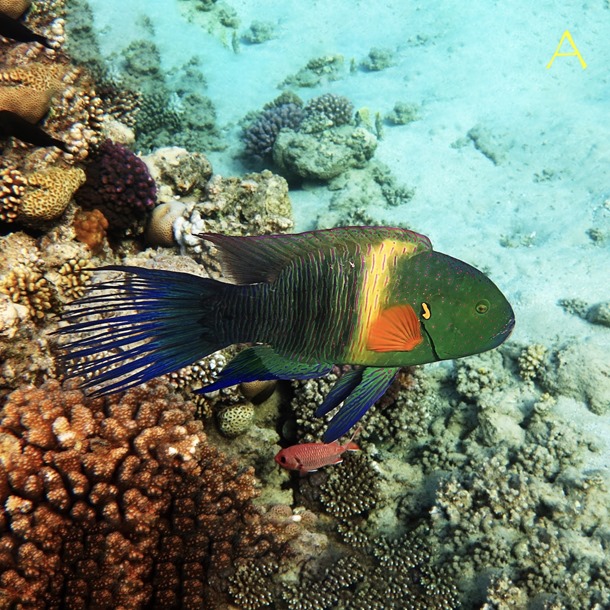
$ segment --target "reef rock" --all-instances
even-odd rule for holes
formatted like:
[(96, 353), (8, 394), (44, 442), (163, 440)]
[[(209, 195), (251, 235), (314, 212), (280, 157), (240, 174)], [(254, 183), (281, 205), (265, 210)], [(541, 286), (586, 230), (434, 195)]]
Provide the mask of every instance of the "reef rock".
[(273, 158), (276, 164), (287, 173), (304, 178), (328, 181), (350, 168), (363, 167), (373, 155), (377, 146), (377, 139), (372, 133), (361, 127), (353, 127), (349, 125), (342, 126), (315, 133), (305, 133), (288, 130), (282, 130), (277, 137), (273, 149)]
[(572, 343), (557, 351), (553, 356), (549, 367), (541, 373), (541, 384), (549, 393), (565, 395), (583, 401), (592, 412), (601, 416), (610, 410), (610, 364), (608, 364), (607, 355), (599, 346), (588, 344)]

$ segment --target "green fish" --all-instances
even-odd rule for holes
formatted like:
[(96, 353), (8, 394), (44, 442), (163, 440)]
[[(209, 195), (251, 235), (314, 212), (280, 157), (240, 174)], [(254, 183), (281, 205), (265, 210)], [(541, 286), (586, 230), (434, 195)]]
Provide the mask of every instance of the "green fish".
[[(197, 391), (207, 393), (245, 381), (280, 379), (308, 379), (326, 375), (334, 365), (354, 365), (334, 386), (316, 412), (319, 417), (344, 403), (332, 419), (323, 439), (328, 444), (346, 433), (385, 392), (401, 367), (473, 355), (499, 346), (510, 334), (515, 324), (512, 307), (494, 283), (481, 272), (459, 260), (433, 250), (429, 238), (406, 229), (383, 227), (348, 227), (286, 235), (239, 237), (207, 233), (199, 236), (217, 246), (228, 283), (185, 273), (110, 265), (99, 270), (122, 272), (118, 278), (94, 284), (83, 298), (69, 305), (65, 318), (70, 324), (57, 332), (63, 334), (88, 333), (71, 339), (61, 357), (69, 377), (85, 376), (84, 388), (96, 387), (95, 395), (117, 392), (186, 366), (226, 346), (244, 343), (255, 344), (240, 352), (222, 371), (216, 381)], [(102, 319), (90, 318), (103, 313)]]

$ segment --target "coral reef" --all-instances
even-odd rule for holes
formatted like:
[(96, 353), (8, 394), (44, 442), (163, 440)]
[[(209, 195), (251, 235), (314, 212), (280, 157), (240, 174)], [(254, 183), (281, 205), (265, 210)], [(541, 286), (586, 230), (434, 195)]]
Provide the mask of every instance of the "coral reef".
[(107, 399), (87, 399), (77, 389), (63, 388), (54, 380), (39, 388), (23, 388), (8, 396), (0, 420), (0, 440), (4, 451), (0, 472), (1, 515), (3, 524), (0, 585), (3, 599), (26, 608), (95, 608), (182, 607), (219, 607), (224, 599), (225, 577), (243, 562), (277, 560), (287, 538), (277, 524), (264, 520), (251, 502), (256, 494), (251, 470), (240, 468), (208, 444), (200, 423), (193, 419), (193, 405), (178, 399), (159, 381)]
[(57, 312), (61, 310), (62, 303), (80, 294), (90, 274), (84, 269), (91, 266), (90, 254), (85, 246), (61, 237), (56, 240), (50, 235), (38, 240), (21, 232), (15, 232), (0, 238), (0, 394), (23, 383), (38, 383), (55, 373), (54, 361), (50, 351), (48, 334), (42, 332), (43, 328), (53, 323)]
[(284, 94), (265, 106), (262, 112), (243, 129), (242, 139), (245, 145), (245, 153), (257, 159), (263, 159), (272, 155), (273, 148), (281, 129), (297, 130), (303, 119), (302, 102), (298, 97)]
[(592, 412), (598, 415), (605, 415), (610, 409), (610, 368), (603, 348), (594, 344), (570, 343), (551, 354), (548, 366), (539, 372), (541, 386), (548, 392), (572, 397), (585, 403)]
[(74, 216), (73, 225), (76, 239), (81, 242), (87, 245), (91, 251), (95, 253), (99, 251), (105, 242), (108, 225), (108, 221), (100, 210), (95, 209), (91, 210), (78, 210)]
[(121, 234), (141, 232), (148, 212), (154, 207), (156, 200), (156, 186), (144, 162), (126, 147), (106, 140), (99, 148), (94, 157), (87, 165), (85, 182), (75, 195), (76, 202), (85, 210), (97, 209), (101, 211), (108, 222), (108, 231)]
[(271, 159), (285, 176), (321, 180), (330, 180), (352, 167), (363, 167), (373, 155), (377, 145), (377, 139), (369, 130), (353, 125), (353, 105), (346, 97), (328, 93), (314, 98), (304, 105), (301, 99), (292, 93), (286, 92), (265, 106), (262, 112), (250, 115), (244, 119), (242, 138), (245, 145), (245, 155), (255, 160), (266, 161)]
[(394, 63), (394, 54), (390, 49), (374, 47), (369, 52), (366, 58), (360, 62), (360, 66), (367, 71), (380, 71), (391, 67)]
[(377, 139), (372, 133), (363, 128), (344, 125), (313, 133), (305, 133), (290, 131), (280, 131), (273, 148), (273, 159), (280, 169), (290, 175), (295, 175), (302, 178), (321, 180), (329, 180), (354, 167), (364, 167), (372, 157), (377, 147)]
[(205, 189), (205, 199), (190, 206), (183, 218), (178, 218), (174, 224), (174, 234), (179, 245), (197, 260), (203, 262), (206, 268), (218, 271), (218, 265), (205, 258), (210, 249), (197, 235), (203, 232), (222, 232), (240, 235), (281, 233), (289, 230), (293, 227), (291, 202), (288, 196), (288, 186), (285, 179), (266, 170), (260, 173), (247, 174), (241, 178), (226, 178), (216, 175), (210, 180)]
[(242, 33), (241, 40), (249, 44), (260, 44), (268, 41), (276, 37), (276, 28), (275, 24), (269, 21), (254, 20), (247, 29)]
[(418, 104), (403, 102), (396, 102), (392, 110), (384, 116), (385, 121), (392, 125), (405, 125), (420, 119), (420, 108)]
[(389, 208), (405, 205), (411, 200), (414, 194), (414, 190), (405, 185), (400, 184), (385, 164), (377, 161), (371, 161), (362, 169), (350, 169), (331, 180), (328, 187), (333, 193), (328, 210), (319, 214), (316, 223), (317, 228), (329, 228), (338, 226), (388, 224), (384, 219)]
[(325, 82), (335, 81), (341, 78), (344, 67), (344, 59), (342, 55), (338, 54), (322, 56), (309, 60), (306, 65), (294, 74), (287, 77), (279, 86), (282, 87), (315, 87)]
[(176, 196), (183, 197), (190, 195), (197, 198), (201, 196), (206, 185), (212, 175), (212, 167), (205, 155), (196, 152), (192, 153), (183, 148), (175, 146), (171, 147), (160, 148), (143, 158), (153, 178), (158, 186), (157, 200), (161, 203), (174, 201)]

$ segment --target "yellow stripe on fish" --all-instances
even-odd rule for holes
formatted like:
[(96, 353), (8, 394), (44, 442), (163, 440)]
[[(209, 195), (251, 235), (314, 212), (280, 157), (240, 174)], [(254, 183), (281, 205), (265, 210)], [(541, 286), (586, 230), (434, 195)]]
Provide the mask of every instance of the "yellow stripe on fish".
[(362, 267), (364, 274), (360, 296), (357, 303), (358, 311), (356, 326), (353, 335), (353, 340), (346, 353), (347, 361), (363, 362), (371, 352), (367, 345), (371, 328), (383, 310), (388, 304), (388, 287), (394, 271), (402, 258), (411, 256), (417, 248), (417, 244), (410, 242), (387, 239), (376, 245), (369, 245), (363, 256)]

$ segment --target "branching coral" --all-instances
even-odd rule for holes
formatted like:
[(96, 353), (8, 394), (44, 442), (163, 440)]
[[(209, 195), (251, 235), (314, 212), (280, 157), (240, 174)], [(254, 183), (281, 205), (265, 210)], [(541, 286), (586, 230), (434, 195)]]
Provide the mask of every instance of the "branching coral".
[(0, 419), (0, 442), (3, 448), (0, 466), (0, 515), (4, 524), (0, 557), (0, 586), (4, 600), (19, 602), (23, 608), (62, 608), (220, 607), (224, 597), (225, 577), (238, 562), (274, 556), (285, 539), (276, 525), (264, 523), (251, 501), (256, 494), (252, 473), (231, 462), (208, 444), (199, 422), (193, 420), (193, 406), (172, 395), (160, 381), (108, 399), (86, 399), (79, 390), (63, 388), (54, 380), (39, 388), (24, 388), (9, 395)]

